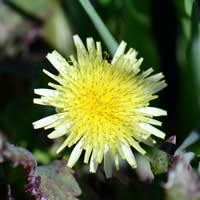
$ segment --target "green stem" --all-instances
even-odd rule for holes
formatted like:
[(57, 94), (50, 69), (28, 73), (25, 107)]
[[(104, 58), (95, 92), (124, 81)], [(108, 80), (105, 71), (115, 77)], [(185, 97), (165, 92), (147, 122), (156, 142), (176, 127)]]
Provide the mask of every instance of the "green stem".
[(79, 0), (80, 3), (85, 10), (88, 15), (92, 21), (95, 27), (99, 33), (106, 45), (112, 55), (114, 55), (114, 54), (116, 50), (118, 45), (116, 41), (107, 28), (94, 8), (91, 4), (89, 0)]

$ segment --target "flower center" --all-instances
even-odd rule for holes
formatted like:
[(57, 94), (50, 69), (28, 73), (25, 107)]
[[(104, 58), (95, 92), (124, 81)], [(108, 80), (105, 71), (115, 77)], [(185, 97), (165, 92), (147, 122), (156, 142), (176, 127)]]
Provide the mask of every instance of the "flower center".
[[(132, 119), (131, 118), (132, 97), (130, 92), (132, 88), (128, 82), (123, 82), (120, 78), (118, 79), (116, 75), (114, 70), (112, 71), (108, 68), (104, 68), (99, 75), (99, 70), (94, 69), (85, 74), (85, 76), (78, 75), (76, 79), (76, 87), (71, 87), (70, 83), (68, 84), (69, 92), (67, 92), (67, 100), (69, 107), (69, 112), (71, 116), (71, 119), (75, 119), (75, 126), (79, 127), (81, 123), (88, 131), (96, 133), (103, 132), (116, 132), (120, 130), (125, 126), (130, 125)], [(71, 93), (71, 95), (68, 94)]]
[(117, 94), (112, 94), (114, 93), (110, 91), (110, 92), (105, 89), (107, 88), (101, 88), (105, 90), (98, 91), (94, 90), (94, 88), (93, 88), (83, 91), (85, 94), (81, 100), (82, 107), (85, 111), (85, 112), (90, 119), (95, 119), (101, 121), (111, 121), (115, 118), (117, 117), (117, 105), (119, 105), (119, 99)]

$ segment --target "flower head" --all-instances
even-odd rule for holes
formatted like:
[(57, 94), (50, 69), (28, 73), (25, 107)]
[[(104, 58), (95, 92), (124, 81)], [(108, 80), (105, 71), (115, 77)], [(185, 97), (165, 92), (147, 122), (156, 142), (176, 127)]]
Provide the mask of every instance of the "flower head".
[(63, 136), (67, 137), (64, 142), (57, 151), (58, 153), (68, 146), (69, 147), (75, 145), (68, 161), (68, 166), (72, 167), (79, 158), (83, 150), (85, 151), (84, 160), (85, 163), (90, 162), (90, 172), (96, 172), (97, 167), (103, 160), (106, 177), (112, 176), (112, 164), (115, 163), (116, 168), (119, 168), (119, 156), (127, 161), (133, 169), (136, 167), (136, 162), (131, 147), (132, 147), (140, 153), (145, 155), (145, 151), (140, 145), (141, 142), (147, 144), (154, 144), (155, 140), (150, 136), (153, 135), (164, 139), (165, 134), (152, 125), (160, 126), (162, 123), (152, 118), (156, 116), (166, 115), (166, 111), (153, 107), (149, 107), (149, 102), (153, 99), (158, 98), (155, 94), (166, 86), (162, 73), (150, 75), (154, 70), (151, 68), (143, 72), (139, 69), (143, 58), (137, 59), (137, 52), (132, 48), (125, 54), (126, 43), (122, 41), (117, 50), (111, 63), (102, 57), (101, 42), (96, 42), (91, 38), (87, 38), (87, 49), (78, 35), (74, 35), (74, 40), (77, 51), (77, 60), (71, 55), (69, 63), (59, 54), (55, 51), (47, 55), (47, 58), (59, 72), (57, 76), (45, 70), (43, 72), (58, 83), (51, 83), (47, 84), (53, 89), (35, 89), (35, 93), (42, 97), (34, 99), (34, 103), (43, 105), (52, 106), (56, 108), (57, 113), (42, 119), (33, 123), (35, 129), (40, 128), (54, 128), (54, 130), (47, 136), (52, 139)]

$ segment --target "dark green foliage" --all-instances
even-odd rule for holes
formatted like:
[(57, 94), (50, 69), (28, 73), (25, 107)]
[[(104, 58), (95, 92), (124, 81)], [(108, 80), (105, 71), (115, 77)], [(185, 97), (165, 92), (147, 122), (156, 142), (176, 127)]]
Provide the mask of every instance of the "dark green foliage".
[(8, 186), (6, 194), (0, 194), (0, 197), (5, 199), (7, 197), (11, 198), (30, 199), (28, 198), (39, 200), (51, 199), (53, 200), (60, 199), (73, 200), (77, 199), (76, 197), (80, 195), (81, 191), (78, 184), (73, 176), (73, 171), (66, 167), (66, 161), (55, 161), (48, 165), (42, 165), (38, 167), (35, 159), (33, 155), (27, 150), (21, 147), (18, 147), (8, 143), (2, 135), (0, 135), (1, 146), (0, 149), (1, 166), (0, 170), (2, 170), (1, 178), (3, 177), (4, 179), (1, 185), (6, 188)]

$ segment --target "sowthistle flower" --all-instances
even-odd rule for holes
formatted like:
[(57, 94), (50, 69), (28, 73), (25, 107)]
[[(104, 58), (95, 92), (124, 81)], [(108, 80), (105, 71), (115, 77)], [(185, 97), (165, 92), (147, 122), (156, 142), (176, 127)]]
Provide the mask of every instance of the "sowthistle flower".
[(48, 129), (52, 128), (54, 129), (48, 136), (51, 140), (63, 136), (67, 137), (64, 142), (57, 151), (57, 153), (61, 152), (66, 146), (71, 147), (75, 145), (68, 161), (68, 166), (72, 167), (79, 158), (83, 150), (85, 151), (84, 158), (84, 163), (90, 163), (90, 172), (95, 173), (99, 164), (104, 162), (104, 168), (107, 178), (112, 175), (113, 162), (118, 170), (119, 166), (119, 156), (127, 161), (133, 169), (137, 166), (135, 158), (131, 148), (142, 154), (146, 153), (139, 143), (143, 143), (152, 145), (156, 142), (151, 136), (155, 136), (163, 139), (166, 135), (154, 126), (160, 126), (162, 123), (152, 118), (155, 116), (160, 116), (168, 114), (164, 110), (149, 106), (149, 102), (159, 96), (155, 94), (166, 86), (162, 72), (151, 76), (153, 69), (151, 68), (145, 71), (141, 72), (140, 66), (143, 60), (142, 58), (136, 59), (137, 53), (132, 47), (125, 54), (126, 43), (122, 41), (117, 50), (111, 62), (103, 58), (102, 54), (101, 43), (96, 41), (96, 44), (92, 38), (87, 38), (87, 46), (86, 48), (79, 36), (75, 34), (74, 41), (77, 51), (77, 60), (71, 55), (68, 63), (58, 52), (54, 51), (48, 54), (47, 58), (58, 71), (58, 75), (55, 75), (43, 69), (44, 73), (54, 80), (58, 84), (50, 82), (48, 85), (53, 89), (35, 89), (34, 92), (42, 97), (34, 99), (34, 103), (43, 105), (52, 106), (56, 108), (57, 113), (42, 119), (33, 123), (35, 129), (42, 128)]

